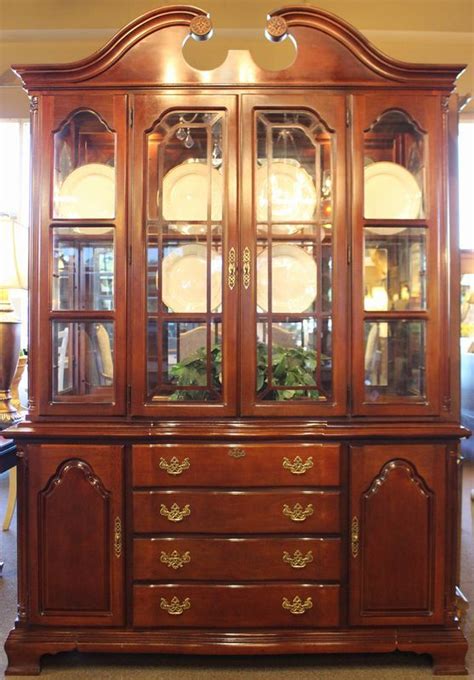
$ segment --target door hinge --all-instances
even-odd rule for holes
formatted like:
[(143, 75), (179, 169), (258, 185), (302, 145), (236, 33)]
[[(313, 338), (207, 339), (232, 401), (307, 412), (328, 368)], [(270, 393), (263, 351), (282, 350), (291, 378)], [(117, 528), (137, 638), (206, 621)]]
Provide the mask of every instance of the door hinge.
[(351, 111), (349, 107), (347, 107), (346, 110), (346, 127), (351, 127), (352, 123), (352, 116)]
[(131, 266), (132, 262), (132, 247), (133, 246), (129, 245), (128, 250), (128, 265)]
[(134, 123), (134, 110), (132, 106), (130, 106), (129, 109), (129, 127), (132, 128)]
[(350, 265), (352, 260), (352, 252), (351, 245), (348, 245), (347, 248), (347, 264)]
[(130, 410), (131, 408), (131, 395), (132, 397), (131, 388), (131, 384), (127, 385), (127, 410)]
[(347, 408), (348, 410), (352, 410), (352, 391), (350, 386), (348, 384), (347, 389)]

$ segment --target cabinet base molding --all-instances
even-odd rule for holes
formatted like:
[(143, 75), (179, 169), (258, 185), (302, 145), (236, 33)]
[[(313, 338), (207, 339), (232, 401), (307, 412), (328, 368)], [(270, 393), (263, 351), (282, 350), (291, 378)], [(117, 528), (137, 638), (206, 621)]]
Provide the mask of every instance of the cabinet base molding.
[(378, 653), (398, 651), (432, 655), (433, 661), (433, 675), (468, 675), (464, 661), (467, 650), (467, 643), (461, 631), (457, 629), (450, 630), (386, 629), (375, 628), (353, 631), (332, 631), (276, 630), (271, 632), (247, 631), (181, 630), (177, 631), (73, 630), (68, 631), (51, 629), (45, 630), (16, 628), (10, 632), (5, 648), (8, 658), (7, 675), (38, 675), (40, 671), (40, 660), (43, 655), (72, 651), (92, 653), (140, 653), (236, 655), (311, 653)]

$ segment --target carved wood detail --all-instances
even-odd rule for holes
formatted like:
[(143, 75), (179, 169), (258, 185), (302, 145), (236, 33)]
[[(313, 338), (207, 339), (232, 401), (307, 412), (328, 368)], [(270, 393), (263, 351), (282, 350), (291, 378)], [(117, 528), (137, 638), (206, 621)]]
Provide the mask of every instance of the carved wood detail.
[(387, 481), (391, 472), (395, 470), (403, 470), (407, 475), (411, 482), (416, 485), (422, 495), (429, 497), (433, 494), (426, 485), (423, 479), (419, 477), (413, 465), (407, 461), (402, 459), (394, 459), (385, 465), (378, 476), (373, 481), (370, 487), (364, 495), (364, 499), (368, 499), (371, 495), (375, 495)]
[(59, 485), (63, 483), (66, 476), (71, 470), (78, 470), (82, 472), (84, 477), (95, 490), (100, 494), (102, 498), (106, 499), (111, 495), (104, 487), (101, 481), (94, 473), (92, 469), (85, 461), (78, 459), (69, 459), (59, 466), (55, 476), (49, 481), (47, 487), (40, 493), (44, 497), (50, 496)]

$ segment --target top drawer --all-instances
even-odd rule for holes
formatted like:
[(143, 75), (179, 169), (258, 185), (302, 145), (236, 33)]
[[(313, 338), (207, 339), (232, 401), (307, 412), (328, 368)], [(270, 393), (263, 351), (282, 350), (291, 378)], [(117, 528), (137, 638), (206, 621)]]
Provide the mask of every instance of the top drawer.
[(290, 443), (212, 444), (157, 444), (133, 446), (133, 487), (166, 486), (174, 486), (255, 487), (273, 485), (304, 486), (338, 486), (340, 481), (340, 444), (330, 443)]

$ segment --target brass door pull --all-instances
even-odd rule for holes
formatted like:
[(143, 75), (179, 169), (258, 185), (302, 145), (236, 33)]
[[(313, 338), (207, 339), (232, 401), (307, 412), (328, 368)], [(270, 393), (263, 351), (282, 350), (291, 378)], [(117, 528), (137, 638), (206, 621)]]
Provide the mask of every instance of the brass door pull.
[(283, 562), (289, 564), (292, 568), (296, 569), (300, 569), (305, 567), (313, 561), (313, 555), (312, 551), (308, 551), (304, 557), (302, 551), (296, 550), (292, 556), (286, 551), (284, 551), (283, 556)]
[(180, 507), (175, 503), (174, 503), (169, 511), (165, 504), (161, 504), (160, 510), (160, 514), (165, 517), (170, 521), (175, 522), (179, 522), (191, 514), (189, 503), (185, 505), (181, 511)]
[(242, 279), (245, 290), (248, 290), (251, 280), (251, 252), (249, 248), (245, 247), (242, 254)]
[(287, 457), (283, 458), (283, 468), (289, 470), (292, 474), (299, 475), (304, 474), (313, 467), (313, 459), (310, 455), (304, 463), (300, 456), (296, 456), (292, 463)]
[(246, 453), (244, 449), (236, 447), (234, 447), (229, 450), (228, 455), (236, 459), (239, 459), (245, 457)]
[(230, 290), (234, 289), (236, 282), (237, 271), (236, 262), (236, 252), (234, 247), (231, 247), (228, 253), (228, 286)]
[(191, 605), (190, 598), (185, 598), (181, 603), (176, 596), (174, 596), (169, 604), (165, 598), (161, 598), (160, 605), (161, 609), (165, 610), (168, 614), (173, 615), (180, 615), (186, 610), (190, 609)]
[(359, 521), (357, 517), (358, 516), (354, 516), (352, 520), (351, 527), (351, 547), (352, 555), (355, 559), (359, 553), (360, 542), (359, 527)]
[(300, 503), (296, 503), (292, 509), (286, 504), (284, 504), (283, 509), (283, 515), (290, 518), (293, 522), (303, 522), (314, 513), (314, 509), (312, 504), (308, 504), (304, 510), (303, 507)]
[(187, 551), (181, 555), (179, 554), (177, 550), (175, 550), (169, 554), (163, 551), (161, 553), (160, 562), (175, 570), (183, 567), (183, 566), (191, 561), (191, 556), (189, 551)]
[(304, 603), (299, 596), (294, 596), (292, 603), (284, 596), (282, 603), (282, 608), (288, 610), (292, 614), (296, 615), (300, 615), (304, 614), (307, 610), (311, 609), (313, 605), (311, 597), (307, 597)]
[(187, 457), (180, 463), (178, 458), (174, 456), (171, 459), (169, 463), (161, 456), (159, 465), (160, 469), (164, 470), (170, 475), (174, 475), (174, 476), (182, 474), (186, 470), (190, 468), (190, 461)]
[(120, 517), (116, 516), (114, 523), (114, 551), (116, 558), (120, 558), (122, 553), (122, 525)]

